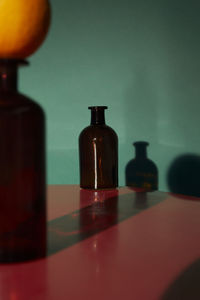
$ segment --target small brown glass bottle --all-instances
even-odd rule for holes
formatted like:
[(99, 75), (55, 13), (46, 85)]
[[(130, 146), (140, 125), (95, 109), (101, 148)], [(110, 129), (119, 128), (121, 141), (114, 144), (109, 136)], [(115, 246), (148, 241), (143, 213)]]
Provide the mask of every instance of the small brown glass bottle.
[(129, 162), (126, 167), (126, 185), (132, 187), (136, 188), (140, 188), (146, 191), (153, 191), (158, 189), (158, 171), (156, 166), (154, 162), (151, 160), (147, 158), (147, 151), (146, 147), (150, 144), (148, 142), (144, 142), (140, 141), (142, 142), (136, 142), (132, 144), (135, 146), (135, 151), (136, 155), (134, 159)]
[(0, 262), (17, 262), (44, 257), (46, 253), (46, 223), (45, 170), (45, 118), (44, 113), (40, 106), (28, 98), (17, 91), (17, 74), (18, 66), (22, 64), (27, 64), (26, 62), (12, 59), (1, 59), (0, 62)]
[(104, 110), (108, 108), (105, 106), (95, 106), (93, 107), (88, 107), (91, 111), (91, 122), (90, 126), (86, 127), (80, 134), (79, 139), (79, 151), (80, 173), (80, 187), (87, 189), (103, 189), (116, 188), (118, 185), (118, 139), (117, 135), (114, 130), (105, 124)]

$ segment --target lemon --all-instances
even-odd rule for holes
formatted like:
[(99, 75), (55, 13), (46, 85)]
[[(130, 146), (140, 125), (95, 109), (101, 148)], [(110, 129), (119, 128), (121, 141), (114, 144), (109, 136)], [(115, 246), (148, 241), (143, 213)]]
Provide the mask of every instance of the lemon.
[(48, 0), (0, 0), (0, 58), (25, 58), (33, 54), (37, 50), (44, 40), (47, 34), (49, 28), (50, 20), (50, 5)]

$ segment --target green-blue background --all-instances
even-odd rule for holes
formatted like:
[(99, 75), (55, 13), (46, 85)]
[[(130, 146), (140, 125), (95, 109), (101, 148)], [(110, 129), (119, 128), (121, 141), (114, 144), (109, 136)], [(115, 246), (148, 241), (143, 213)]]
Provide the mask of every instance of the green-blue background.
[(157, 164), (159, 171), (160, 190), (168, 190), (166, 176), (170, 165), (177, 156), (188, 152), (198, 154), (200, 150), (200, 83), (200, 1), (153, 0), (51, 0), (52, 10), (52, 22), (48, 37), (42, 47), (29, 59), (31, 66), (20, 70), (20, 90), (39, 102), (46, 111), (47, 121), (47, 142), (48, 184), (79, 183), (78, 146), (78, 136), (81, 130), (89, 124), (90, 116), (87, 107), (91, 105), (106, 105), (110, 108), (106, 113), (107, 124), (114, 128), (118, 134), (120, 155), (119, 160), (119, 173), (120, 185), (124, 185), (125, 169), (126, 164), (134, 155), (132, 143), (137, 140), (145, 140), (150, 142), (149, 157)]

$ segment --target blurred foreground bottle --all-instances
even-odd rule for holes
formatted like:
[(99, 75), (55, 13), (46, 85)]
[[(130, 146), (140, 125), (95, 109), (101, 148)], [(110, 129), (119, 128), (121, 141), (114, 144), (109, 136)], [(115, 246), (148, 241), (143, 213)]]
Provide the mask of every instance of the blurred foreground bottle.
[(118, 185), (118, 139), (117, 135), (114, 130), (105, 124), (104, 110), (108, 108), (105, 106), (95, 106), (93, 107), (88, 107), (91, 111), (91, 124), (82, 131), (79, 137), (79, 148), (80, 170), (80, 184), (81, 188), (90, 189), (99, 189), (116, 188)]
[(45, 118), (44, 113), (40, 106), (25, 96), (17, 92), (17, 78), (18, 66), (27, 64), (27, 62), (22, 60), (8, 59), (1, 59), (0, 62), (0, 262), (15, 262), (22, 261), (44, 257), (46, 253), (46, 217), (45, 174)]
[(135, 146), (135, 154), (136, 154), (135, 158), (128, 163), (126, 167), (126, 185), (132, 187), (136, 188), (140, 188), (146, 191), (150, 191), (157, 190), (158, 188), (158, 171), (156, 166), (154, 162), (147, 158), (147, 149), (146, 149), (149, 144), (148, 142), (144, 142), (140, 141), (142, 142), (136, 142), (132, 144)]

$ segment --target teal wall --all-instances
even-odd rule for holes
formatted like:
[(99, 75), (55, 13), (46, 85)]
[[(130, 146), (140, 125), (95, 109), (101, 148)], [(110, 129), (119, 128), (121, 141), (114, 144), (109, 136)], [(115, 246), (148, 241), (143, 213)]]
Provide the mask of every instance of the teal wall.
[(90, 115), (87, 106), (92, 105), (106, 105), (110, 108), (106, 113), (107, 124), (114, 128), (118, 134), (120, 155), (119, 160), (119, 173), (120, 185), (124, 185), (125, 167), (127, 163), (134, 155), (132, 143), (137, 140), (147, 140), (150, 144), (148, 155), (157, 165), (159, 170), (160, 190), (168, 190), (166, 176), (172, 161), (178, 156), (184, 153), (199, 153), (200, 147), (200, 23), (199, 13), (200, 9), (200, 1), (154, 0), (51, 0), (52, 8), (52, 23), (48, 37), (39, 51), (30, 58), (31, 67), (20, 69), (20, 90), (39, 102), (46, 111), (47, 121), (47, 142), (48, 184), (79, 183), (78, 148), (78, 136), (81, 130), (89, 124)]

